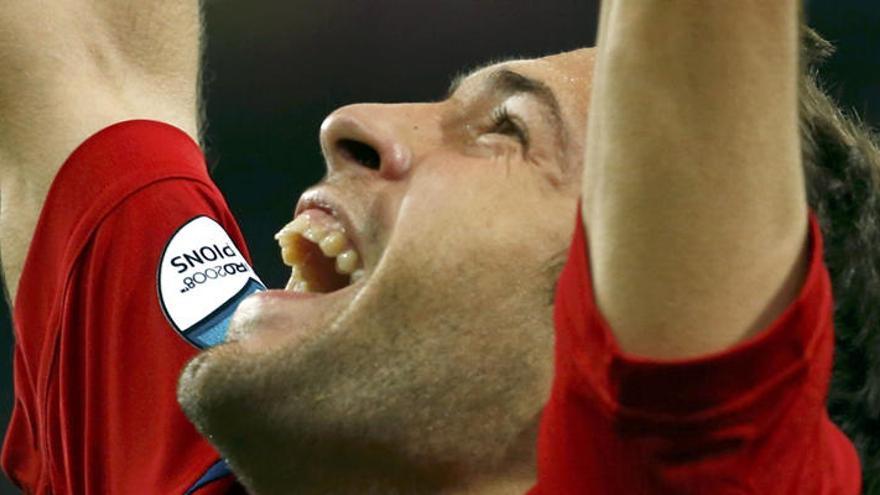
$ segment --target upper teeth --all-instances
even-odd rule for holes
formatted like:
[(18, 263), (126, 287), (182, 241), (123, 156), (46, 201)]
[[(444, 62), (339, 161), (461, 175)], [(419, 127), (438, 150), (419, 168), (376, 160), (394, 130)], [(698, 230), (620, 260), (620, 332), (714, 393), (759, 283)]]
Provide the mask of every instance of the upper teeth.
[(344, 234), (337, 231), (333, 231), (324, 236), (318, 243), (320, 248), (325, 255), (329, 257), (337, 256), (344, 251), (348, 244), (348, 242)]
[(327, 258), (335, 258), (335, 267), (337, 273), (350, 275), (352, 284), (364, 276), (364, 272), (361, 260), (346, 235), (343, 227), (336, 219), (327, 220), (326, 218), (314, 219), (308, 212), (304, 212), (283, 228), (274, 236), (282, 248), (282, 257), (285, 264), (292, 267), (291, 277), (286, 288), (305, 293), (310, 290), (308, 283), (303, 276), (300, 255), (296, 250), (295, 242), (298, 235), (317, 245)]

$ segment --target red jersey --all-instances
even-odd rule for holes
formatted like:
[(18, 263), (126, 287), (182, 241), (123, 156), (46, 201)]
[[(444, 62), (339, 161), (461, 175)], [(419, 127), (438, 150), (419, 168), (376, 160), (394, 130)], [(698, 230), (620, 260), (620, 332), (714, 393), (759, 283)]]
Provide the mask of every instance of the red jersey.
[(176, 402), (176, 385), (182, 366), (201, 348), (223, 340), (229, 316), (241, 298), (263, 287), (251, 267), (243, 238), (223, 198), (208, 176), (201, 150), (185, 133), (169, 125), (147, 121), (131, 121), (113, 125), (88, 139), (64, 162), (49, 191), (25, 262), (13, 310), (15, 404), (2, 453), (2, 467), (9, 477), (29, 494), (210, 494), (239, 490), (218, 455), (186, 419)]
[(832, 294), (829, 276), (823, 260), (823, 239), (815, 214), (810, 210), (810, 260), (807, 280), (790, 306), (766, 330), (726, 351), (686, 360), (660, 361), (629, 355), (620, 349), (594, 301), (587, 238), (579, 211), (574, 239), (558, 285), (555, 307), (556, 339), (555, 376), (552, 394), (543, 415), (538, 446), (538, 482), (530, 494), (662, 495), (742, 495), (858, 495), (861, 486), (860, 465), (853, 445), (829, 419), (825, 404), (831, 371), (833, 344)]

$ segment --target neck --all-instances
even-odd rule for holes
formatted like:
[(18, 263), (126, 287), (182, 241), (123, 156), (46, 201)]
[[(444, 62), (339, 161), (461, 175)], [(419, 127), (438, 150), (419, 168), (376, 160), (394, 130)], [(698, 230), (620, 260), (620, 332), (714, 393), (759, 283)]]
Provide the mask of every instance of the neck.
[(279, 493), (321, 494), (332, 493), (357, 493), (370, 494), (403, 493), (441, 495), (505, 495), (525, 493), (534, 486), (536, 480), (533, 467), (521, 467), (490, 476), (445, 482), (423, 478), (419, 475), (411, 476), (406, 472), (398, 472), (394, 478), (384, 477), (378, 478), (350, 466), (348, 470), (339, 473), (339, 477), (323, 476), (319, 478), (305, 479), (309, 476), (301, 470), (291, 470), (291, 477), (255, 480), (236, 470), (241, 480), (253, 495), (265, 495)]
[(459, 489), (451, 490), (445, 493), (449, 495), (499, 495), (524, 494), (535, 485), (536, 479), (533, 467), (522, 467), (519, 469), (513, 470), (505, 474), (485, 479), (475, 481)]
[[(253, 495), (263, 495), (279, 493), (319, 494), (334, 493), (351, 493), (374, 494), (403, 493), (441, 495), (504, 495), (525, 493), (535, 484), (537, 457), (535, 453), (537, 422), (520, 435), (496, 467), (478, 466), (479, 462), (432, 462), (416, 464), (403, 458), (397, 451), (387, 449), (371, 450), (362, 446), (356, 449), (350, 446), (327, 449), (329, 442), (319, 442), (320, 448), (313, 448), (308, 452), (290, 449), (295, 442), (280, 441), (278, 445), (263, 445), (257, 450), (234, 452), (219, 446), (238, 477)], [(284, 459), (289, 463), (283, 468), (278, 461), (278, 452), (286, 452)]]

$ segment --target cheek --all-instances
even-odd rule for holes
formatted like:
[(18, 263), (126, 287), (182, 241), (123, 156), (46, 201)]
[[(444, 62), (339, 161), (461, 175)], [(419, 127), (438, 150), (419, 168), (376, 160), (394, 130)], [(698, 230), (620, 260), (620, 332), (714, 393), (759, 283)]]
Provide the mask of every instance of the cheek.
[(475, 154), (484, 158), (496, 161), (502, 160), (507, 161), (516, 161), (521, 159), (522, 149), (521, 145), (509, 137), (498, 134), (486, 134), (476, 139), (476, 149)]
[(431, 218), (457, 215), (460, 222), (448, 226), (452, 228), (490, 217), (506, 216), (517, 217), (521, 211), (541, 202), (551, 192), (542, 187), (541, 178), (535, 167), (513, 152), (502, 152), (481, 158), (463, 155), (441, 157), (423, 165), (412, 177), (400, 211), (401, 216), (421, 217), (423, 222), (430, 224)]
[(533, 271), (548, 258), (565, 249), (570, 240), (575, 217), (577, 200), (576, 187), (561, 189), (551, 187), (535, 168), (529, 169), (527, 163), (506, 163), (488, 160), (461, 160), (426, 171), (414, 177), (399, 210), (395, 225), (395, 236), (388, 248), (404, 242), (411, 247), (400, 253), (426, 255), (424, 263), (432, 267), (463, 266), (473, 260), (486, 266), (508, 269), (513, 266), (525, 272)]

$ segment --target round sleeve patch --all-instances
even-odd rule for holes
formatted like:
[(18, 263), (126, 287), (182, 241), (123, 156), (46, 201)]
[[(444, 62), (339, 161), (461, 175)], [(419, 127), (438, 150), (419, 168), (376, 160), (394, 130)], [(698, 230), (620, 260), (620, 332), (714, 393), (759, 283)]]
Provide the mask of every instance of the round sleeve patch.
[(265, 289), (264, 285), (221, 225), (207, 216), (199, 216), (188, 221), (176, 231), (166, 245), (158, 269), (157, 282), (159, 299), (163, 312), (175, 330), (189, 342), (199, 348), (204, 348), (219, 344), (224, 341), (231, 316), (241, 301), (250, 294)]

